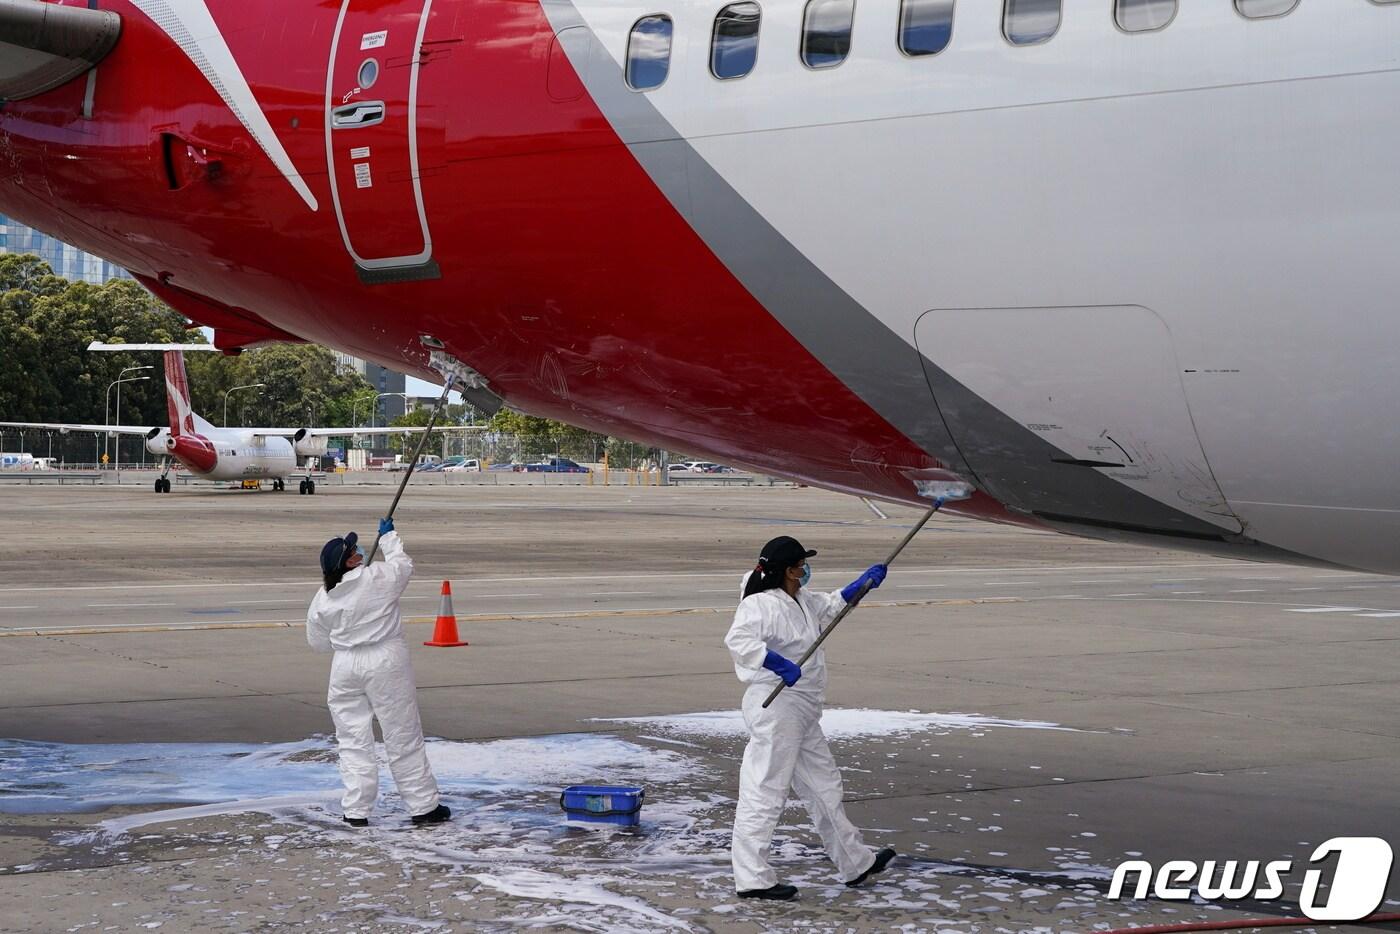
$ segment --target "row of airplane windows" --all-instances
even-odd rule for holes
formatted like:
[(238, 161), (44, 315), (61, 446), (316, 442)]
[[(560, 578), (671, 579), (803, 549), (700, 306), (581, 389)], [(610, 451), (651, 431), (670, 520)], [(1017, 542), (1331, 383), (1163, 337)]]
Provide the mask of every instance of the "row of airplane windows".
[[(717, 79), (739, 79), (750, 73), (756, 63), (762, 6), (752, 0), (725, 5), (715, 17), (712, 34), (710, 70)], [(804, 11), (800, 58), (807, 67), (817, 69), (839, 66), (850, 52), (855, 0), (808, 0)], [(673, 27), (671, 17), (660, 13), (642, 17), (635, 23), (629, 37), (625, 74), (628, 86), (640, 92), (658, 87), (665, 81), (669, 68)], [(951, 38), (955, 0), (901, 0), (898, 46), (906, 56), (936, 55), (944, 49)], [(1060, 28), (1062, 0), (1004, 0), (1002, 31), (1008, 42), (1019, 47), (1047, 42)], [(1162, 30), (1175, 18), (1178, 0), (1113, 0), (1115, 22), (1126, 33)], [(1233, 0), (1237, 12), (1249, 19), (1275, 18), (1287, 15), (1298, 6), (1301, 0)], [(1370, 0), (1376, 3), (1400, 3), (1400, 0)]]

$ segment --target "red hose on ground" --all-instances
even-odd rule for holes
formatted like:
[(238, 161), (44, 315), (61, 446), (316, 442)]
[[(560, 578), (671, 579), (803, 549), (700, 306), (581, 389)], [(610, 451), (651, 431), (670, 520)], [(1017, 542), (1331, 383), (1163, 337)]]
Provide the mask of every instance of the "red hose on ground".
[(1346, 922), (1335, 922), (1317, 921), (1302, 917), (1271, 918), (1199, 922), (1122, 928), (1109, 931), (1102, 934), (1186, 934), (1190, 932), (1245, 930), (1256, 928), (1317, 926), (1324, 927), (1344, 924), (1357, 925), (1400, 921), (1400, 913), (1377, 913), (1356, 921)]

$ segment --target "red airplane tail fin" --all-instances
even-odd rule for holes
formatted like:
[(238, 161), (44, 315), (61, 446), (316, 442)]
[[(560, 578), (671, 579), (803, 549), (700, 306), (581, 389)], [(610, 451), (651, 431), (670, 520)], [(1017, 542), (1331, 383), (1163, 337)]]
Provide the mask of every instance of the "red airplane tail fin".
[(188, 380), (184, 363), (183, 352), (179, 350), (167, 350), (164, 354), (164, 361), (170, 434), (174, 437), (198, 434), (190, 396)]

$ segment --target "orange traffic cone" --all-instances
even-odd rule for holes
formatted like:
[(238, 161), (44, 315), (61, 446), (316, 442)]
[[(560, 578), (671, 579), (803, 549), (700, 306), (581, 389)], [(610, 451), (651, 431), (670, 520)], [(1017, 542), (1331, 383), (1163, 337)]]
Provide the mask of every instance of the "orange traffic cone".
[(468, 642), (459, 640), (456, 618), (452, 606), (450, 581), (444, 580), (442, 585), (440, 609), (436, 622), (433, 639), (424, 643), (425, 646), (444, 647), (467, 646)]

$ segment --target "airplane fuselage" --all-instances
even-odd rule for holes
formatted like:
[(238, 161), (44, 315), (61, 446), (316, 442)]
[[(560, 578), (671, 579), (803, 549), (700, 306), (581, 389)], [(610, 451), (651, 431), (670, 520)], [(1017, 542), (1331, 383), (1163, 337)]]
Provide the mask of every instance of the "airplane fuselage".
[[(1058, 30), (1044, 43), (1017, 47), (1004, 38), (1001, 4), (958, 4), (948, 47), (925, 57), (901, 50), (898, 3), (856, 3), (848, 57), (832, 68), (803, 62), (804, 2), (765, 1), (752, 71), (723, 81), (711, 69), (716, 4), (677, 0), (655, 6), (600, 0), (408, 0), (308, 5), (103, 0), (123, 17), (123, 37), (89, 82), (80, 80), (0, 111), (0, 210), (120, 263), (230, 348), (292, 334), (430, 378), (424, 335), (482, 376), (490, 391), (523, 410), (849, 492), (916, 503), (914, 480), (949, 473), (974, 481), (980, 493), (958, 509), (983, 518), (1229, 554), (1400, 572), (1400, 498), (1392, 470), (1400, 445), (1386, 423), (1398, 385), (1388, 355), (1400, 336), (1400, 269), (1387, 255), (1400, 219), (1400, 189), (1393, 182), (1400, 104), (1400, 4), (1305, 0), (1284, 17), (1246, 20), (1228, 0), (1186, 3), (1164, 29), (1130, 34), (1115, 25), (1112, 0), (1065, 0)], [(626, 69), (638, 19), (661, 13), (672, 21), (664, 82), (643, 91), (629, 87)]]
[(207, 462), (192, 458), (181, 462), (185, 468), (202, 479), (217, 481), (234, 480), (280, 480), (297, 472), (297, 460), (291, 443), (284, 438), (276, 437), (255, 438), (243, 433), (230, 431), (197, 437), (206, 442), (216, 455), (212, 467), (204, 466)]

